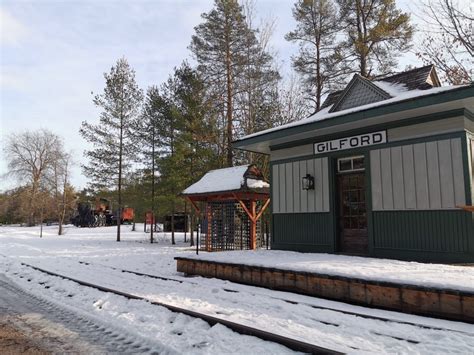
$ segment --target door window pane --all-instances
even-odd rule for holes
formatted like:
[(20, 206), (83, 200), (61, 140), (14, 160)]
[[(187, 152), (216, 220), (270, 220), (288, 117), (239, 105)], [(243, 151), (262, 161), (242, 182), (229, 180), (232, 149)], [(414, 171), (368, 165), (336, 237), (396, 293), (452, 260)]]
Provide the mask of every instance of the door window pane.
[(365, 169), (364, 164), (364, 157), (362, 156), (356, 156), (358, 157), (354, 157), (344, 158), (338, 159), (338, 165), (337, 163), (338, 172), (342, 173), (343, 172), (360, 171)]
[(364, 169), (364, 157), (353, 158), (353, 169), (355, 170), (360, 169)]
[(340, 172), (351, 171), (352, 169), (352, 161), (349, 159), (340, 159), (339, 162), (339, 170)]

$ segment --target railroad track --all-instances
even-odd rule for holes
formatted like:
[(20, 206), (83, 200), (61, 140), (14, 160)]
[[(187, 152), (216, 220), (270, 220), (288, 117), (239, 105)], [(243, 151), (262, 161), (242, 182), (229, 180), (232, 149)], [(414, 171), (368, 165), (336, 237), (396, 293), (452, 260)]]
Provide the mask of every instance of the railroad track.
[[(212, 326), (219, 324), (223, 325), (240, 334), (254, 336), (263, 340), (269, 341), (280, 344), (296, 351), (314, 354), (342, 354), (340, 352), (313, 344), (276, 334), (252, 327), (209, 315), (184, 308), (168, 304), (163, 302), (153, 301), (149, 299), (129, 293), (84, 281), (54, 272), (32, 265), (22, 262), (21, 265), (25, 266), (48, 275), (61, 278), (65, 280), (71, 281), (83, 286), (95, 289), (104, 292), (112, 293), (129, 299), (142, 300), (154, 305), (163, 307), (173, 312), (181, 313), (189, 316), (203, 320)], [(155, 278), (162, 279), (169, 279), (167, 278), (155, 275)], [(150, 275), (142, 274), (138, 276), (150, 277)], [(182, 282), (186, 281), (174, 279), (173, 281)]]
[[(160, 285), (166, 288), (174, 289), (180, 292), (193, 292), (193, 287), (210, 287), (217, 288), (222, 291), (238, 293), (237, 299), (243, 299), (251, 297), (253, 295), (281, 301), (294, 305), (302, 305), (323, 310), (340, 313), (342, 317), (356, 317), (367, 318), (368, 320), (381, 321), (387, 323), (381, 329), (376, 323), (364, 330), (380, 338), (380, 342), (384, 338), (388, 341), (389, 338), (408, 344), (419, 344), (423, 347), (425, 343), (429, 344), (429, 336), (425, 335), (421, 338), (417, 336), (411, 336), (411, 332), (409, 328), (402, 332), (388, 330), (403, 325), (415, 327), (429, 331), (447, 332), (453, 334), (453, 336), (472, 337), (473, 333), (461, 325), (448, 325), (439, 326), (428, 323), (420, 324), (418, 322), (404, 319), (392, 319), (383, 315), (372, 316), (355, 311), (338, 309), (337, 307), (328, 307), (318, 304), (312, 304), (311, 299), (308, 303), (300, 299), (297, 295), (293, 298), (291, 294), (282, 297), (271, 295), (262, 288), (262, 292), (254, 292), (253, 289), (259, 289), (251, 286), (252, 290), (246, 290), (247, 286), (243, 289), (236, 286), (235, 288), (227, 284), (220, 287), (214, 283), (196, 282), (196, 280), (178, 276), (172, 277), (160, 275), (154, 275), (93, 262), (79, 261), (76, 260), (68, 266), (72, 270), (76, 270), (73, 263), (79, 263), (84, 266), (90, 266), (89, 270), (93, 275), (96, 271), (97, 267), (110, 269), (116, 272), (109, 275), (120, 278), (122, 273), (127, 273), (139, 277), (134, 281), (148, 278), (160, 281), (153, 284), (160, 289)], [(130, 296), (135, 299), (144, 300), (151, 304), (162, 306), (172, 311), (189, 315), (204, 320), (210, 324), (220, 324), (225, 325), (239, 333), (243, 334), (252, 335), (265, 340), (269, 340), (295, 350), (314, 353), (337, 353), (329, 349), (323, 348), (314, 344), (318, 349), (314, 350), (305, 350), (271, 338), (269, 339), (265, 334), (260, 336), (254, 333), (241, 330), (232, 327), (223, 322), (220, 316), (226, 316), (227, 312), (216, 312), (212, 315), (204, 314), (204, 316), (209, 317), (210, 321), (198, 315), (201, 313), (187, 309), (182, 309), (180, 304), (176, 305), (169, 305), (164, 301), (161, 300), (153, 301), (148, 298), (142, 298), (135, 294), (140, 290), (128, 290), (129, 293), (117, 290), (125, 297)], [(327, 331), (334, 327), (341, 327), (342, 330), (349, 324), (354, 322), (354, 319), (347, 318), (349, 323), (341, 319), (335, 314), (321, 313), (316, 312), (312, 314), (307, 313), (310, 320), (329, 327)], [(353, 344), (344, 343), (346, 351), (368, 351), (365, 346), (357, 342)], [(40, 271), (45, 271), (51, 275), (62, 277), (75, 282), (77, 281), (82, 282), (82, 280), (78, 280), (71, 277), (46, 270), (36, 266), (23, 263), (23, 265), (35, 268)], [(102, 286), (102, 290), (108, 292), (116, 291)], [(100, 286), (91, 283), (97, 282), (92, 278), (90, 283), (84, 282), (93, 286)], [(294, 335), (288, 335), (285, 339), (291, 339)], [(176, 287), (167, 283), (177, 283)], [(182, 284), (183, 288), (179, 288), (178, 284)], [(110, 282), (108, 286), (115, 287)], [(83, 270), (88, 270), (88, 268), (83, 268)], [(259, 301), (264, 302), (263, 298)], [(411, 345), (407, 345), (409, 349)]]
[[(307, 306), (312, 308), (337, 312), (343, 314), (355, 316), (368, 319), (383, 321), (389, 323), (414, 326), (425, 329), (434, 330), (455, 332), (458, 333), (471, 335), (472, 333), (463, 332), (463, 331), (440, 327), (431, 326), (414, 322), (398, 320), (391, 318), (370, 315), (363, 313), (343, 310), (332, 307), (327, 307), (316, 305), (310, 303), (292, 300), (285, 298), (257, 292), (248, 292), (234, 289), (227, 287), (223, 287), (222, 290), (234, 293), (246, 293), (252, 296), (258, 295), (272, 299), (282, 301), (290, 304)], [(78, 261), (79, 264), (88, 266), (93, 265), (104, 267), (123, 273), (127, 273), (139, 276), (165, 281), (175, 282), (181, 284), (185, 283), (195, 285), (201, 287), (202, 284), (188, 280), (183, 280), (175, 278), (158, 275), (144, 273), (110, 266), (104, 264), (87, 262), (83, 261)], [(394, 338), (398, 340), (405, 340), (412, 343), (414, 342), (408, 339)], [(253, 287), (258, 289), (258, 287), (254, 286)], [(320, 321), (326, 324), (327, 322)], [(334, 323), (333, 325), (338, 325)]]
[[(157, 355), (161, 352), (173, 353), (172, 349), (160, 344), (150, 343), (144, 338), (137, 339), (137, 335), (130, 336), (124, 335), (122, 331), (111, 326), (103, 324), (97, 317), (90, 315), (84, 316), (71, 311), (66, 307), (60, 306), (49, 300), (34, 295), (25, 291), (14, 283), (12, 283), (0, 278), (0, 286), (6, 296), (20, 298), (21, 303), (25, 305), (33, 312), (41, 314), (47, 319), (51, 321), (57, 322), (84, 339), (93, 344), (92, 349), (79, 347), (80, 351), (134, 353)], [(78, 342), (77, 338), (66, 333), (61, 335), (61, 338), (64, 343), (72, 342), (74, 344)], [(61, 344), (55, 344), (60, 347), (60, 352), (66, 351), (70, 347), (63, 348)], [(12, 309), (8, 314), (13, 315), (21, 314)], [(19, 322), (22, 328), (25, 319)], [(59, 350), (53, 350), (54, 353)]]

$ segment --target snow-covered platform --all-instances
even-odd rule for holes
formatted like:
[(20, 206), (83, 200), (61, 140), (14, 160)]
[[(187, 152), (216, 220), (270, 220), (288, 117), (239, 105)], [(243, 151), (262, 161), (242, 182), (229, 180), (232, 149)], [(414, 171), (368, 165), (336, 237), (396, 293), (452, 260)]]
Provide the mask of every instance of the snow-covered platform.
[(338, 255), (301, 253), (284, 251), (271, 251), (261, 250), (257, 251), (206, 253), (184, 257), (176, 257), (178, 271), (186, 274), (218, 278), (240, 283), (293, 292), (366, 306), (474, 323), (474, 266), (459, 266), (398, 261), (394, 260)]

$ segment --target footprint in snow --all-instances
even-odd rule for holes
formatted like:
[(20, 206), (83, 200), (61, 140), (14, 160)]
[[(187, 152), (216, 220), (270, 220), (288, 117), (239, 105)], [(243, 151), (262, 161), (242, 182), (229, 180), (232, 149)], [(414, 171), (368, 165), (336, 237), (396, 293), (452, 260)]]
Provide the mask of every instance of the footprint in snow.
[(203, 348), (209, 346), (209, 342), (203, 341), (202, 342), (195, 344), (192, 345), (193, 348)]

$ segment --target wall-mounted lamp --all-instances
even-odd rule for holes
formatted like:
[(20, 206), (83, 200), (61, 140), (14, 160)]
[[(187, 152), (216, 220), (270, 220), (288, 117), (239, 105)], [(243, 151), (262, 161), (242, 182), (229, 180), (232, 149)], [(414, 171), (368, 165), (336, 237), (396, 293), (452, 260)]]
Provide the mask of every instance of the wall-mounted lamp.
[(314, 190), (314, 177), (309, 174), (305, 174), (307, 175), (302, 178), (302, 189), (305, 190)]

